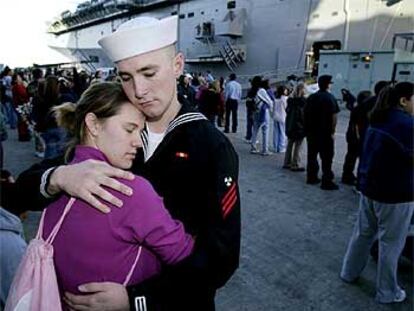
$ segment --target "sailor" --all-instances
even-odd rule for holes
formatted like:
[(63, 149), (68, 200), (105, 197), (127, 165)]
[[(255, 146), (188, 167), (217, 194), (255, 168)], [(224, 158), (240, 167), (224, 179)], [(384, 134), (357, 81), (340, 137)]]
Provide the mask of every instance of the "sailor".
[(337, 120), (337, 114), (339, 111), (339, 107), (335, 98), (330, 92), (332, 81), (332, 76), (328, 75), (323, 75), (318, 78), (319, 91), (308, 97), (307, 103), (304, 108), (304, 112), (305, 128), (308, 146), (307, 173), (307, 184), (316, 184), (320, 182), (318, 176), (319, 166), (317, 158), (319, 153), (322, 166), (322, 178), (321, 189), (326, 190), (337, 190), (338, 186), (333, 182), (334, 176), (332, 169), (332, 163), (334, 155), (334, 138)]
[[(214, 299), (217, 289), (224, 285), (238, 267), (240, 243), (240, 202), (238, 186), (238, 157), (229, 140), (221, 133), (202, 115), (177, 101), (176, 78), (182, 74), (184, 63), (184, 54), (176, 53), (174, 44), (177, 39), (177, 16), (159, 19), (149, 17), (139, 17), (122, 24), (117, 31), (103, 38), (99, 42), (105, 52), (115, 63), (125, 91), (130, 101), (146, 115), (147, 123), (142, 133), (143, 147), (138, 153), (131, 171), (143, 176), (149, 180), (164, 201), (166, 207), (173, 217), (184, 222), (186, 231), (194, 236), (196, 242), (193, 254), (175, 267), (168, 267), (157, 277), (127, 288), (115, 283), (94, 283), (81, 285), (80, 289), (85, 295), (77, 296), (66, 293), (65, 300), (73, 310), (215, 310)], [(22, 174), (18, 180), (20, 190), (24, 192), (26, 201), (40, 208), (63, 191), (86, 201), (102, 211), (109, 212), (108, 206), (119, 206), (123, 203), (106, 191), (104, 185), (127, 194), (131, 190), (111, 177), (133, 178), (130, 173), (110, 167), (102, 163), (89, 161), (74, 165), (57, 165), (49, 161), (35, 166)], [(106, 206), (98, 198), (111, 203)], [(35, 191), (40, 188), (42, 196)]]

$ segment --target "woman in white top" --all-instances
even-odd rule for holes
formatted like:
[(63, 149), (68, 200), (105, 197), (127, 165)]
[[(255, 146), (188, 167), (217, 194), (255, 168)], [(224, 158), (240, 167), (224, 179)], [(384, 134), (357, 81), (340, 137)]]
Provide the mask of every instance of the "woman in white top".
[(252, 88), (249, 93), (250, 100), (253, 100), (255, 109), (253, 115), (253, 129), (251, 143), (251, 153), (259, 153), (256, 145), (257, 137), (258, 133), (261, 128), (262, 131), (262, 146), (261, 155), (269, 155), (268, 144), (269, 129), (270, 111), (272, 107), (273, 103), (267, 92), (262, 86), (263, 82), (261, 76), (255, 76), (251, 82)]
[(280, 153), (284, 153), (286, 151), (287, 139), (285, 131), (285, 123), (286, 117), (287, 99), (288, 91), (286, 87), (282, 86), (278, 86), (276, 94), (276, 98), (274, 104), (272, 116), (273, 122), (273, 146), (274, 152)]

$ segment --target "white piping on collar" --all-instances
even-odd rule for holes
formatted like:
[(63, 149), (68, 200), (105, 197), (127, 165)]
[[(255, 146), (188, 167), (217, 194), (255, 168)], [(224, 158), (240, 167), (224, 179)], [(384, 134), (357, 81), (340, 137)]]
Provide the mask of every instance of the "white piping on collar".
[(143, 149), (144, 155), (144, 159), (146, 159), (148, 150), (148, 130), (146, 125), (145, 123), (145, 127), (143, 131), (141, 131), (141, 137)]
[(186, 113), (179, 116), (170, 123), (167, 129), (166, 134), (167, 134), (177, 127), (177, 126), (190, 122), (200, 120), (207, 120), (207, 119), (203, 114), (196, 112), (192, 112), (190, 113)]
[[(166, 135), (172, 131), (177, 127), (183, 124), (199, 120), (207, 120), (207, 118), (202, 114), (198, 112), (188, 112), (190, 113), (185, 113), (181, 115), (180, 115), (172, 121), (170, 123), (165, 133), (164, 137), (164, 139)], [(145, 128), (141, 133), (141, 137), (143, 145), (144, 159), (148, 158), (147, 157), (148, 147), (148, 129), (147, 124), (145, 124)]]

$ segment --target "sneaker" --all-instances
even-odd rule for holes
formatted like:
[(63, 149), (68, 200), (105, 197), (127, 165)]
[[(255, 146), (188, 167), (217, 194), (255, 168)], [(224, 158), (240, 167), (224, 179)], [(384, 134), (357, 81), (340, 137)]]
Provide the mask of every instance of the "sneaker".
[(245, 143), (250, 144), (251, 143), (251, 139), (248, 139), (244, 138), (243, 140)]
[(377, 298), (377, 300), (378, 302), (383, 304), (394, 303), (398, 303), (403, 302), (406, 298), (406, 292), (402, 289), (400, 289), (398, 293), (396, 295), (394, 299), (390, 301), (382, 301)]
[(268, 156), (272, 154), (271, 152), (267, 151), (265, 152), (261, 152), (261, 155), (264, 156)]
[(323, 182), (321, 185), (321, 189), (326, 190), (337, 190), (339, 189), (338, 185), (337, 185), (333, 182)]
[(321, 182), (321, 179), (320, 179), (316, 177), (317, 178), (308, 178), (306, 182), (308, 184), (317, 184)]
[(393, 302), (397, 303), (402, 302), (406, 299), (406, 293), (402, 288), (397, 294), (393, 301)]
[(258, 154), (259, 152), (257, 149), (253, 148), (250, 150), (251, 155), (252, 154)]

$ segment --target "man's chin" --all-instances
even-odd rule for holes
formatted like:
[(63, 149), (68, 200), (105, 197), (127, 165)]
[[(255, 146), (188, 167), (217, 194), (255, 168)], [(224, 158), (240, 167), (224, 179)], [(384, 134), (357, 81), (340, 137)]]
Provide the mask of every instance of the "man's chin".
[(146, 122), (150, 123), (155, 122), (159, 122), (157, 121), (161, 120), (162, 116), (160, 115), (153, 115), (155, 116), (146, 115)]
[(162, 113), (156, 110), (151, 107), (152, 108), (142, 110), (142, 113), (145, 115), (147, 123), (148, 122), (154, 122), (159, 121), (162, 117)]

